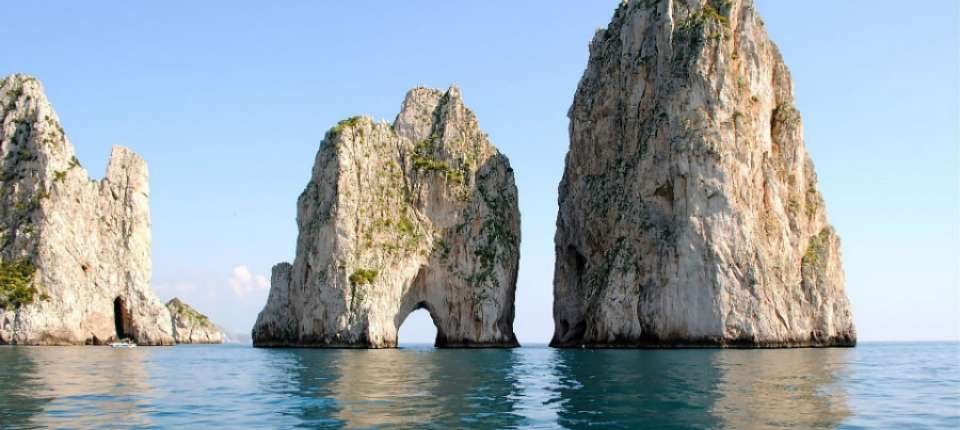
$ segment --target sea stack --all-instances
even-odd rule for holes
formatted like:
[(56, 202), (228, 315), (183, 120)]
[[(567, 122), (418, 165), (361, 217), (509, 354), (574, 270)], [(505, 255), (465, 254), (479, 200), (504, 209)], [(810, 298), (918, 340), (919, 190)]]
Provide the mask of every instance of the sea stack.
[(13, 75), (0, 81), (0, 238), (0, 344), (51, 345), (101, 344), (127, 337), (142, 345), (173, 345), (170, 314), (149, 287), (151, 271), (149, 194), (147, 165), (142, 158), (125, 148), (113, 146), (105, 177), (100, 181), (91, 180), (80, 163), (38, 81), (26, 75)]
[(561, 347), (766, 347), (853, 346), (857, 339), (844, 287), (839, 238), (828, 222), (814, 167), (804, 147), (801, 118), (794, 105), (790, 75), (776, 46), (770, 41), (752, 0), (638, 0), (622, 2), (607, 29), (599, 30), (591, 44), (589, 62), (570, 109), (570, 146), (559, 191), (554, 288), (555, 333), (551, 345)]
[(452, 87), (446, 91), (422, 88), (410, 90), (393, 125), (359, 116), (345, 120), (329, 130), (318, 151), (311, 178), (298, 201), (299, 234), (294, 264), (280, 263), (273, 268), (269, 298), (252, 331), (254, 346), (396, 348), (398, 328), (413, 310), (427, 309), (437, 329), (437, 347), (517, 347), (513, 330), (514, 300), (519, 256), (520, 222), (513, 172), (507, 158), (498, 151), (481, 130), (474, 114), (464, 106), (459, 89)]
[(224, 334), (216, 325), (211, 322), (207, 316), (197, 311), (189, 305), (185, 303), (178, 298), (173, 298), (165, 304), (171, 315), (171, 318), (174, 338), (177, 344), (219, 344), (224, 343)]

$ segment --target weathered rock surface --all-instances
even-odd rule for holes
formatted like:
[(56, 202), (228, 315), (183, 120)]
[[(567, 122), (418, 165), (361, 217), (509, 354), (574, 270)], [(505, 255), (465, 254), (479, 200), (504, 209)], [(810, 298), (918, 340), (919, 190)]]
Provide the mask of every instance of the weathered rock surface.
[(767, 347), (853, 345), (856, 338), (842, 272), (839, 238), (829, 225), (813, 164), (804, 148), (801, 119), (794, 105), (790, 75), (750, 0), (634, 0), (622, 2), (607, 30), (599, 30), (590, 46), (590, 60), (569, 112), (571, 143), (560, 188), (556, 240), (554, 346), (734, 346)]
[(125, 148), (114, 146), (104, 180), (92, 181), (77, 159), (39, 82), (30, 76), (13, 75), (0, 81), (0, 220), (0, 336), (0, 344), (58, 345), (75, 344), (101, 344), (121, 338), (131, 338), (141, 345), (172, 345), (174, 341), (168, 311), (149, 287), (151, 271), (148, 171), (144, 160)]
[(419, 87), (409, 92), (393, 125), (358, 116), (341, 122), (328, 132), (317, 153), (312, 178), (298, 200), (299, 235), (295, 262), (278, 264), (273, 268), (270, 295), (252, 331), (254, 346), (363, 347), (396, 347), (398, 329), (410, 312), (425, 307), (437, 328), (437, 347), (506, 347), (518, 345), (512, 329), (520, 234), (516, 186), (508, 160), (491, 145), (472, 112), (463, 106), (459, 89), (452, 87), (446, 92)]
[(173, 298), (166, 303), (166, 307), (170, 313), (171, 317), (174, 338), (177, 344), (217, 344), (224, 343), (225, 337), (221, 329), (212, 323), (206, 315), (202, 314), (178, 298)]

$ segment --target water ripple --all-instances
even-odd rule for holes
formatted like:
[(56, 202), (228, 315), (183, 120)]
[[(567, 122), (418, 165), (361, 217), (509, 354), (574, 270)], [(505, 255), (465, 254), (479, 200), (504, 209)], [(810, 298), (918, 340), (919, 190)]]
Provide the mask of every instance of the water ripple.
[(96, 347), (0, 347), (0, 428), (150, 428), (213, 427), (246, 428), (498, 428), (811, 429), (842, 428), (936, 429), (960, 427), (960, 343), (875, 343), (852, 349), (748, 350), (558, 350), (542, 347), (507, 350), (436, 350), (427, 346), (392, 350), (264, 350), (233, 346), (186, 346), (124, 350)]

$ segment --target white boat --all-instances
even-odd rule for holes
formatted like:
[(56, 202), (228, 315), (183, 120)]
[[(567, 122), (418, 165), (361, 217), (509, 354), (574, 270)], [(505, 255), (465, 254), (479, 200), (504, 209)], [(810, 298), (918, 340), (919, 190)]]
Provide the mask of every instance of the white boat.
[(122, 340), (108, 344), (113, 348), (133, 348), (138, 347), (136, 343), (129, 339), (122, 339)]

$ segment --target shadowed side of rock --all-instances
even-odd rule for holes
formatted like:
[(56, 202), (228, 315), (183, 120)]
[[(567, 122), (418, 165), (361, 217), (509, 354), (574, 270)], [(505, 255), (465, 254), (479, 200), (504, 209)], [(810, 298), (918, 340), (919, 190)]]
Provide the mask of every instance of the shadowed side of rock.
[(472, 111), (464, 107), (459, 90), (453, 87), (446, 91), (421, 88), (410, 90), (393, 125), (358, 116), (341, 122), (328, 132), (317, 153), (312, 178), (298, 200), (299, 235), (295, 262), (278, 264), (273, 268), (269, 298), (252, 331), (254, 346), (284, 346), (366, 348), (396, 347), (398, 329), (411, 312), (426, 308), (437, 328), (437, 347), (510, 347), (518, 345), (512, 328), (520, 236), (516, 186), (508, 160), (491, 145)]

